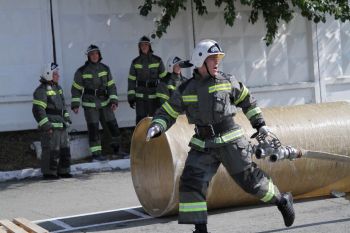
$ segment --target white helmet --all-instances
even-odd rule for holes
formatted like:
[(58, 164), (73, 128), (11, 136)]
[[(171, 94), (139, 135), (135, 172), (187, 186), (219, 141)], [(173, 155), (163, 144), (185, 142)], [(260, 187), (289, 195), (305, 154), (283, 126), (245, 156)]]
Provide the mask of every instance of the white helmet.
[(199, 42), (194, 49), (193, 54), (192, 52), (191, 63), (196, 67), (201, 67), (203, 64), (206, 58), (211, 55), (218, 55), (222, 58), (223, 58), (225, 54), (222, 50), (221, 48), (216, 41), (208, 39), (206, 39)]
[(173, 69), (174, 65), (178, 64), (183, 61), (182, 59), (176, 56), (172, 56), (168, 58), (166, 66), (167, 72), (172, 73), (173, 73)]
[(43, 69), (41, 77), (42, 78), (48, 81), (52, 81), (53, 77), (53, 73), (54, 71), (58, 71), (58, 66), (57, 64), (52, 62), (53, 63), (50, 63), (44, 66)]

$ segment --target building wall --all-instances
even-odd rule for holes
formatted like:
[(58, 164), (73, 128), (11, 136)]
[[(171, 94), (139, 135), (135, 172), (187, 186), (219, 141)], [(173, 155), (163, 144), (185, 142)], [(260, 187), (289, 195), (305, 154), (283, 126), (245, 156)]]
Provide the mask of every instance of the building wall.
[[(343, 100), (350, 100), (350, 84), (349, 47), (350, 24), (329, 19), (327, 23), (316, 25), (297, 15), (289, 25), (281, 24), (277, 38), (271, 46), (267, 48), (264, 41), (265, 27), (262, 20), (253, 25), (248, 23), (249, 9), (237, 5), (238, 12), (234, 27), (225, 26), (222, 10), (208, 5), (208, 15), (198, 16), (195, 12), (192, 18), (191, 4), (189, 1), (186, 12), (180, 12), (163, 37), (152, 41), (153, 50), (165, 61), (173, 54), (189, 60), (194, 43), (205, 38), (216, 39), (227, 53), (221, 67), (224, 72), (234, 74), (239, 80), (244, 82), (257, 98), (261, 106), (281, 106)], [(150, 35), (154, 29), (154, 21), (162, 13), (158, 10), (146, 17), (140, 17), (138, 7), (144, 1), (138, 0), (52, 0), (56, 52), (61, 74), (61, 84), (65, 92), (67, 104), (71, 103), (70, 89), (75, 70), (86, 61), (85, 49), (92, 43), (98, 45), (101, 49), (104, 63), (110, 66), (118, 91), (120, 103), (116, 114), (120, 127), (133, 126), (135, 121), (135, 112), (128, 105), (126, 99), (128, 70), (132, 59), (138, 55), (137, 42), (142, 35)], [(32, 116), (31, 109), (32, 94), (37, 85), (42, 65), (53, 60), (53, 46), (51, 30), (49, 1), (41, 0), (2, 0), (0, 14), (3, 22), (0, 26), (2, 33), (0, 38), (5, 56), (0, 57), (0, 131), (35, 129), (37, 125)], [(73, 121), (72, 128), (76, 130), (86, 130), (83, 110), (77, 115), (71, 113)], [(191, 70), (189, 69), (184, 72), (186, 76), (190, 76)]]

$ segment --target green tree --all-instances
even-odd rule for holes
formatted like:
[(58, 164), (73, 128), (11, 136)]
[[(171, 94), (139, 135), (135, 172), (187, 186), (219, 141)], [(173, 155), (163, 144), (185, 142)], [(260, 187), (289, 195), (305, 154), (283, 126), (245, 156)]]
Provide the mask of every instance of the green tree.
[[(281, 20), (288, 23), (293, 19), (295, 13), (299, 13), (304, 17), (317, 23), (322, 22), (326, 22), (327, 15), (333, 16), (336, 20), (340, 20), (343, 22), (350, 19), (350, 12), (348, 2), (348, 0), (239, 0), (241, 4), (251, 8), (249, 22), (253, 24), (262, 16), (264, 20), (266, 28), (266, 34), (264, 39), (267, 45), (270, 45), (273, 41), (278, 31), (278, 26)], [(162, 14), (159, 20), (156, 21), (156, 36), (160, 38), (165, 33), (171, 22), (176, 16), (180, 10), (185, 11), (187, 0), (144, 0), (144, 3), (139, 7), (140, 11), (140, 15), (147, 16), (152, 10), (153, 6), (158, 6), (162, 10)], [(223, 6), (225, 23), (232, 27), (236, 17), (236, 11), (235, 4), (238, 0), (215, 0), (215, 6), (219, 7)], [(205, 5), (205, 0), (189, 0), (194, 2), (195, 8), (199, 15), (207, 14), (207, 8)]]

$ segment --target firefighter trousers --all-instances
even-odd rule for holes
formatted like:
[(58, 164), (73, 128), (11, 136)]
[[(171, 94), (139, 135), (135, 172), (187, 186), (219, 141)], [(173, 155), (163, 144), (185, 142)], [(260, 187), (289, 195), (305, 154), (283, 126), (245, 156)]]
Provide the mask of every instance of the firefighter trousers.
[(104, 130), (109, 130), (112, 136), (112, 141), (111, 146), (113, 147), (114, 151), (118, 151), (120, 146), (120, 132), (117, 121), (113, 111), (109, 106), (98, 109), (96, 108), (84, 108), (84, 112), (85, 118), (87, 125), (88, 130), (89, 140), (90, 151), (92, 155), (101, 155), (102, 151), (101, 141), (100, 136), (99, 129), (99, 125), (100, 121)]
[(46, 132), (41, 133), (41, 144), (42, 148), (41, 163), (41, 170), (44, 175), (51, 175), (66, 174), (70, 172), (70, 164), (71, 158), (68, 133), (66, 129), (62, 128), (63, 129), (53, 129), (52, 133)]
[(255, 196), (264, 202), (271, 203), (276, 203), (280, 198), (280, 193), (278, 189), (267, 174), (260, 169), (252, 162), (251, 155), (249, 151), (249, 144), (246, 138), (242, 137), (230, 143), (221, 145), (215, 148), (208, 148), (204, 151), (199, 151), (192, 148), (188, 154), (183, 172), (180, 178), (179, 191), (179, 218), (178, 220), (180, 224), (207, 224), (207, 205), (206, 198), (208, 186), (210, 181), (217, 171), (221, 162), (227, 171), (237, 184), (245, 191)]

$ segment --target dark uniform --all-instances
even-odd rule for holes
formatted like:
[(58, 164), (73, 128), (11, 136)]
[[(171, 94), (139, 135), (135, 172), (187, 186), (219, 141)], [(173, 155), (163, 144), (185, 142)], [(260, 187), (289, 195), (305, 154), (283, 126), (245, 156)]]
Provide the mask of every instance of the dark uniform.
[(104, 122), (112, 136), (112, 142), (111, 146), (113, 147), (115, 152), (118, 152), (120, 148), (120, 133), (117, 121), (113, 111), (110, 106), (113, 104), (118, 104), (118, 100), (116, 86), (111, 74), (109, 67), (101, 62), (95, 63), (88, 61), (86, 61), (85, 65), (81, 67), (76, 71), (73, 84), (71, 89), (72, 97), (71, 109), (79, 108), (81, 99), (88, 130), (90, 149), (94, 159), (95, 158), (100, 160), (102, 151), (99, 129), (99, 121)]
[(170, 97), (173, 93), (178, 87), (181, 83), (187, 80), (185, 77), (184, 78), (180, 72), (180, 74), (172, 73), (167, 73), (167, 75), (162, 79), (158, 85), (156, 95), (158, 97), (158, 101), (162, 104), (167, 101), (168, 101)]
[[(153, 54), (151, 47), (148, 54), (144, 54), (140, 52), (140, 55), (133, 60), (131, 64), (128, 79), (128, 101), (131, 107), (136, 103), (136, 124), (145, 117), (149, 116), (153, 116), (156, 110), (159, 106), (159, 103), (157, 99), (156, 92), (157, 86), (160, 80), (165, 77), (167, 73), (161, 58)], [(146, 36), (144, 40), (148, 39), (148, 43), (150, 41)]]
[(46, 175), (50, 175), (54, 176), (68, 174), (70, 173), (70, 161), (71, 157), (70, 153), (68, 133), (66, 128), (71, 123), (69, 115), (66, 109), (62, 88), (58, 84), (50, 83), (42, 79), (39, 87), (35, 90), (34, 95), (32, 112), (42, 132), (41, 139), (42, 152), (41, 159), (41, 170), (44, 176)]

